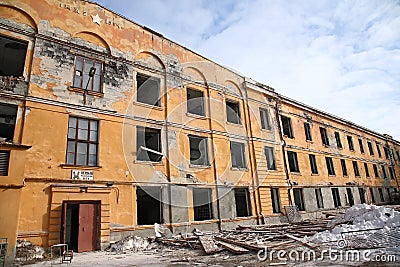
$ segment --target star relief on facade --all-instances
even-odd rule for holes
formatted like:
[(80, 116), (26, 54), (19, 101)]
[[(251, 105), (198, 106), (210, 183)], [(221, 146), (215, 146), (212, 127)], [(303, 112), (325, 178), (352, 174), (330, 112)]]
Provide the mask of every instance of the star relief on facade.
[(101, 25), (101, 23), (102, 19), (100, 18), (98, 14), (94, 15), (91, 15), (93, 23), (98, 23), (96, 24)]

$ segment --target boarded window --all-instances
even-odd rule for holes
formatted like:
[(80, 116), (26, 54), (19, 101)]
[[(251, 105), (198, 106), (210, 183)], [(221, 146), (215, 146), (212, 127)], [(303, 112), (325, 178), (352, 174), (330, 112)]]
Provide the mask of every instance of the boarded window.
[(375, 177), (375, 178), (379, 179), (379, 172), (378, 168), (376, 164), (373, 164), (373, 169)]
[(324, 208), (323, 197), (322, 198), (322, 193), (320, 188), (316, 188), (315, 191), (316, 198), (317, 204), (317, 208), (320, 209)]
[(359, 164), (355, 161), (352, 161), (354, 172), (355, 176), (358, 177), (360, 176), (358, 165)]
[(279, 188), (271, 188), (271, 199), (272, 203), (273, 213), (281, 213), (281, 206), (280, 197)]
[(366, 163), (364, 163), (364, 167), (366, 175), (366, 177), (368, 177), (369, 179), (370, 175), (368, 167), (368, 164)]
[(229, 122), (237, 124), (241, 124), (240, 109), (239, 103), (234, 101), (226, 100), (226, 104), (227, 120)]
[(75, 70), (74, 75), (73, 86), (79, 88), (86, 90), (97, 92), (101, 92), (102, 88), (102, 63), (89, 59), (78, 57), (76, 57), (75, 62)]
[(232, 167), (237, 168), (246, 168), (245, 149), (245, 145), (244, 143), (236, 142), (231, 141), (230, 144), (231, 155)]
[(248, 189), (246, 188), (235, 188), (234, 191), (235, 196), (236, 212), (237, 217), (246, 217), (251, 216), (251, 209), (250, 194)]
[(74, 117), (70, 117), (69, 120), (68, 132), (67, 149), (66, 163), (70, 165), (89, 166), (97, 166), (98, 156), (98, 121), (96, 120)]
[(310, 123), (306, 122), (304, 124), (305, 136), (307, 141), (312, 141), (311, 128)]
[(293, 189), (295, 205), (297, 205), (299, 209), (299, 211), (305, 211), (304, 200), (303, 193), (303, 189), (301, 188), (295, 188)]
[(10, 151), (6, 151), (0, 150), (0, 176), (8, 176), (9, 162), (10, 155)]
[(274, 149), (273, 147), (264, 147), (265, 156), (266, 156), (267, 165), (267, 169), (270, 170), (276, 170), (276, 162), (275, 158)]
[(326, 146), (329, 146), (329, 141), (327, 133), (326, 128), (320, 127), (320, 132), (321, 136), (322, 144)]
[(314, 174), (318, 174), (318, 170), (317, 166), (316, 159), (315, 155), (311, 154), (309, 156), (310, 165), (311, 169), (311, 173)]
[(331, 188), (333, 200), (334, 202), (334, 206), (335, 208), (343, 206), (341, 204), (340, 194), (339, 193), (339, 189), (337, 188)]
[(358, 188), (359, 192), (360, 200), (361, 204), (362, 204), (366, 203), (365, 192), (364, 188)]
[(354, 205), (354, 200), (353, 193), (351, 188), (346, 188), (347, 197), (348, 203), (351, 207), (352, 206)]
[(338, 148), (342, 148), (343, 147), (341, 141), (340, 135), (339, 132), (335, 132), (335, 137), (336, 143)]
[(297, 157), (297, 153), (292, 151), (288, 151), (287, 153), (289, 164), (290, 173), (291, 172), (300, 172)]
[(378, 153), (378, 157), (382, 157), (379, 143), (376, 143), (376, 148)]
[(351, 136), (347, 136), (348, 146), (349, 146), (349, 150), (354, 151), (354, 147), (353, 140)]
[(208, 138), (204, 137), (189, 135), (190, 151), (190, 164), (195, 165), (204, 166), (208, 166), (209, 164), (208, 149)]
[(187, 112), (193, 114), (201, 116), (205, 116), (204, 94), (202, 91), (201, 91), (187, 88)]
[(11, 142), (13, 139), (17, 113), (17, 105), (0, 104), (0, 137), (6, 139), (6, 141)]
[(137, 221), (138, 225), (152, 225), (155, 223), (163, 223), (162, 216), (162, 200), (161, 187), (153, 186), (147, 187), (138, 187), (136, 191), (137, 215)]
[(163, 154), (161, 152), (161, 129), (155, 129), (146, 127), (142, 127), (138, 126), (137, 129), (137, 160), (143, 161), (160, 162), (162, 158)]
[(28, 43), (23, 41), (1, 35), (0, 36), (0, 76), (11, 76), (18, 77), (23, 76)]
[(342, 171), (343, 176), (348, 176), (347, 168), (346, 163), (347, 162), (343, 159), (340, 159)]
[(292, 127), (291, 119), (289, 117), (283, 116), (281, 114), (282, 128), (283, 134), (289, 138), (294, 138)]
[(374, 194), (373, 189), (374, 188), (369, 188), (371, 199), (372, 203), (376, 203)]
[(139, 73), (138, 73), (136, 78), (137, 80), (137, 95), (136, 97), (137, 101), (143, 103), (155, 106), (160, 106), (160, 79), (143, 74)]
[(332, 158), (328, 157), (324, 158), (326, 159), (326, 163), (327, 169), (329, 175), (335, 175), (335, 173), (334, 166)]
[(194, 220), (197, 221), (208, 220), (213, 219), (212, 208), (212, 200), (211, 189), (203, 188), (194, 188), (193, 190)]
[(263, 108), (260, 108), (260, 113), (261, 125), (262, 129), (270, 130), (271, 128), (270, 118), (268, 110)]
[(378, 192), (380, 197), (380, 201), (382, 202), (386, 202), (385, 201), (382, 188), (378, 188)]
[(369, 152), (369, 153), (372, 157), (374, 155), (374, 151), (372, 145), (373, 144), (369, 141), (368, 140), (367, 144)]

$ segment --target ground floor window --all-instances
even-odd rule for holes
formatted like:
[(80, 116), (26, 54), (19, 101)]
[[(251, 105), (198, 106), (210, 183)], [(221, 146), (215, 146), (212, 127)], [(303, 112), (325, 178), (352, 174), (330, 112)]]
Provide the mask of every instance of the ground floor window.
[(211, 189), (205, 188), (195, 188), (193, 190), (194, 220), (196, 221), (209, 220), (213, 218), (212, 211), (212, 200)]
[(358, 188), (359, 192), (360, 200), (361, 204), (367, 203), (366, 202), (365, 196), (365, 192), (364, 188)]
[(251, 209), (250, 194), (248, 189), (246, 188), (235, 188), (234, 191), (235, 196), (236, 212), (236, 216), (239, 217), (246, 217), (251, 216)]
[(375, 203), (375, 198), (373, 190), (373, 188), (369, 188), (370, 193), (371, 197), (371, 202), (374, 203)]
[(316, 188), (315, 191), (316, 198), (317, 204), (317, 208), (321, 209), (324, 208), (323, 198), (322, 195), (321, 188)]
[(303, 193), (303, 189), (301, 188), (294, 188), (293, 191), (294, 195), (294, 199), (295, 205), (297, 205), (299, 209), (299, 211), (305, 211), (304, 200)]
[(281, 213), (281, 208), (280, 197), (279, 188), (271, 188), (271, 197), (272, 203), (273, 213)]
[(147, 187), (138, 187), (136, 191), (136, 195), (137, 199), (136, 198), (137, 208), (137, 225), (151, 225), (155, 223), (163, 223), (162, 216), (162, 207), (161, 200), (162, 196), (161, 191), (161, 187), (153, 186)]
[(339, 189), (337, 188), (332, 188), (331, 191), (332, 189), (332, 194), (334, 203), (334, 207), (337, 208), (337, 207), (341, 207), (341, 202), (339, 193)]
[(353, 195), (352, 190), (351, 188), (346, 188), (346, 189), (348, 204), (351, 206), (355, 205), (354, 204), (354, 199)]

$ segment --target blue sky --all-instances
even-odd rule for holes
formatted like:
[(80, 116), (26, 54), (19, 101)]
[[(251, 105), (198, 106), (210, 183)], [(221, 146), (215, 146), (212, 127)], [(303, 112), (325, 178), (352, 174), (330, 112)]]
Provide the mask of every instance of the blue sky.
[(150, 0), (144, 1), (118, 0), (99, 0), (98, 3), (138, 23), (146, 26), (162, 34), (168, 38), (222, 65), (229, 67), (246, 76), (273, 87), (279, 93), (381, 133), (387, 133), (400, 141), (400, 2), (396, 0), (347, 0), (342, 1), (326, 0), (305, 0), (301, 1), (289, 0), (239, 0)]

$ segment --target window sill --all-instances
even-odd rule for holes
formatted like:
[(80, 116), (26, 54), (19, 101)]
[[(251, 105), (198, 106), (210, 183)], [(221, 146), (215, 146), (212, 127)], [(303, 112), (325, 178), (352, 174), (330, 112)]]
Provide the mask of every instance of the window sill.
[(163, 109), (163, 107), (161, 106), (153, 105), (149, 104), (136, 101), (133, 101), (134, 106), (135, 105), (144, 107), (153, 109), (162, 111)]
[(336, 177), (336, 175), (328, 175), (328, 177)]
[(200, 119), (205, 120), (209, 118), (205, 115), (200, 115), (187, 112), (186, 115), (186, 116), (191, 117), (198, 119)]
[(349, 178), (349, 176), (347, 175), (343, 175), (344, 178)]
[(247, 168), (235, 167), (231, 167), (230, 169), (234, 171), (246, 171), (247, 173), (248, 169)]
[(294, 140), (295, 139), (293, 135), (293, 137), (286, 136), (288, 135), (283, 135), (283, 137)]
[(309, 143), (313, 144), (314, 142), (311, 140), (307, 140), (306, 138), (306, 142)]
[(78, 169), (89, 170), (93, 170), (102, 168), (102, 166), (89, 166), (77, 165), (61, 164), (58, 166), (61, 167), (63, 169)]
[(203, 169), (207, 169), (211, 168), (211, 165), (197, 165), (189, 164), (189, 168), (194, 168)]
[(101, 97), (104, 97), (104, 93), (100, 92), (96, 92), (91, 90), (85, 90), (85, 89), (76, 87), (70, 86), (68, 89), (73, 92), (81, 93), (84, 94), (85, 92), (86, 91), (87, 94), (90, 95)]
[(162, 166), (165, 164), (162, 161), (158, 162), (147, 161), (141, 160), (136, 160), (133, 162), (137, 164), (152, 165)]
[(319, 173), (311, 173), (311, 176), (319, 176)]
[(261, 131), (266, 132), (270, 132), (268, 133), (272, 132), (272, 128), (267, 129), (261, 128)]
[(277, 169), (267, 169), (268, 172), (277, 172)]
[(238, 127), (243, 127), (242, 123), (240, 122), (241, 123), (237, 123), (226, 121), (227, 125), (230, 125)]
[(301, 176), (301, 173), (299, 172), (290, 172), (290, 174)]

